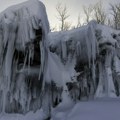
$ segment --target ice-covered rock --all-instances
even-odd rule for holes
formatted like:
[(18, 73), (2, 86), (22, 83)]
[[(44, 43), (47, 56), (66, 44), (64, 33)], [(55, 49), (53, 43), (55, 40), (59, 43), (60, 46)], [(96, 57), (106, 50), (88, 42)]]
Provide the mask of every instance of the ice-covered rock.
[(43, 79), (43, 69), (45, 63), (45, 59), (46, 36), (49, 31), (49, 24), (47, 16), (45, 7), (43, 3), (37, 0), (31, 0), (20, 4), (12, 6), (7, 9), (0, 14), (0, 84), (0, 112), (16, 112), (25, 113), (31, 110), (36, 110), (40, 108), (42, 103), (41, 102), (41, 96), (42, 80), (39, 79)]
[[(74, 88), (75, 84), (75, 81), (77, 81), (78, 87), (79, 97), (86, 94), (86, 95), (90, 96), (95, 94), (95, 97), (116, 97), (115, 80), (113, 75), (115, 68), (118, 72), (119, 67), (120, 66), (116, 67), (119, 62), (118, 56), (116, 52), (117, 49), (119, 49), (119, 39), (118, 35), (119, 31), (117, 31), (107, 26), (98, 24), (94, 21), (91, 21), (88, 25), (75, 29), (68, 31), (56, 32), (50, 33), (48, 34), (49, 40), (49, 47), (50, 51), (56, 54), (59, 58), (64, 66), (64, 70), (65, 68), (69, 74), (70, 77), (67, 77), (70, 79), (65, 82), (67, 83), (71, 82), (73, 85), (71, 89), (74, 89), (73, 92), (74, 94), (76, 90)], [(82, 72), (83, 73), (75, 77), (75, 74), (80, 73)], [(116, 60), (115, 66), (113, 66), (113, 64)], [(76, 78), (74, 82), (72, 78)], [(114, 34), (116, 34), (116, 38), (115, 39)], [(63, 78), (64, 78), (65, 81), (65, 75)], [(86, 80), (86, 84), (85, 86), (85, 82)]]

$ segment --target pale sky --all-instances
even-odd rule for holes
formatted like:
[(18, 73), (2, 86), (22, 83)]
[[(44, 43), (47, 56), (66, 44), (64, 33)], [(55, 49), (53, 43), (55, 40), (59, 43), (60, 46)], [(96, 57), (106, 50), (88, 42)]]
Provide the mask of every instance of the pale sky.
[[(66, 5), (68, 9), (68, 13), (69, 11), (70, 17), (68, 19), (73, 25), (77, 22), (77, 18), (79, 13), (82, 15), (83, 15), (82, 8), (85, 4), (85, 6), (96, 3), (96, 2), (101, 1), (99, 0), (40, 0), (45, 4), (46, 8), (46, 9), (48, 16), (49, 21), (51, 26), (53, 27), (58, 25), (58, 21), (56, 17), (57, 15), (57, 13), (55, 7), (58, 2), (61, 3), (63, 3), (63, 5), (67, 4)], [(7, 8), (8, 6), (20, 3), (28, 0), (0, 0), (0, 12)], [(105, 9), (108, 10), (109, 8), (109, 3), (120, 3), (120, 0), (101, 0), (102, 1), (103, 4)]]

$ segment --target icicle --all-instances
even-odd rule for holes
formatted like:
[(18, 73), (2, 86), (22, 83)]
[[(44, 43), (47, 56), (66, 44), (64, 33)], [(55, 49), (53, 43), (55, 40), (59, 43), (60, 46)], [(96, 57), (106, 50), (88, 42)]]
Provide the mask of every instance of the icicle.
[(33, 28), (31, 21), (31, 19), (29, 19), (28, 22), (29, 27), (29, 31), (30, 39), (33, 40), (35, 39), (35, 30)]
[(118, 85), (118, 92), (120, 97), (120, 78), (119, 80), (120, 74), (120, 61), (118, 57), (118, 56), (115, 55), (113, 60), (114, 64), (113, 62), (114, 66), (115, 73), (114, 77), (117, 79), (115, 79)]
[[(43, 42), (41, 42), (39, 44), (40, 48), (39, 46), (40, 50), (40, 57), (41, 55), (40, 60), (41, 64), (40, 65), (39, 77), (39, 81), (41, 76), (44, 77), (42, 76), (44, 73), (44, 68), (45, 56), (45, 52), (43, 44)], [(42, 87), (44, 88), (45, 82), (44, 80), (43, 83)], [(43, 37), (42, 40), (43, 41)]]
[(114, 59), (114, 63), (115, 71), (119, 76), (120, 72), (120, 60), (119, 59), (115, 54)]
[(96, 89), (95, 86), (96, 88), (95, 84), (96, 86), (96, 73), (95, 72), (96, 70), (94, 61), (93, 60), (92, 67), (92, 76), (94, 89)]
[(2, 67), (3, 59), (2, 55), (3, 57), (3, 50), (4, 52), (3, 45), (3, 35), (2, 31), (3, 33), (1, 22), (0, 25), (0, 70)]
[(66, 42), (64, 41), (61, 42), (62, 50), (62, 57), (63, 61), (66, 61), (67, 55), (67, 53)]
[(108, 97), (116, 97), (114, 84), (113, 81), (112, 72), (111, 67), (112, 53), (113, 52), (109, 53), (111, 51), (107, 51), (106, 60), (105, 58), (105, 63), (106, 77), (107, 77), (106, 82), (106, 86), (105, 84), (106, 89), (106, 93)]
[(35, 29), (39, 29), (38, 22), (38, 21), (37, 17), (33, 16), (31, 20), (33, 28)]
[(99, 81), (96, 93), (96, 97), (116, 97), (115, 91), (115, 87), (113, 81), (112, 73), (111, 66), (112, 55), (112, 51), (108, 51), (108, 49), (105, 57), (105, 63), (101, 63), (101, 65), (99, 62), (99, 69), (100, 67), (99, 74)]
[(34, 45), (30, 44), (29, 43), (28, 50), (28, 55), (29, 53), (28, 58), (28, 75), (30, 72), (30, 65), (33, 61), (34, 55)]
[(3, 41), (4, 45), (3, 43), (4, 47), (5, 49), (6, 47), (6, 45), (8, 41), (9, 37), (9, 33), (8, 24), (6, 22), (5, 24), (3, 20), (2, 24), (3, 22), (3, 35), (4, 33), (3, 37)]
[[(28, 71), (30, 68), (32, 69), (30, 65), (33, 61), (35, 55), (34, 54), (34, 40), (36, 40), (38, 36), (36, 36), (36, 30), (40, 29), (43, 30), (42, 33), (43, 40), (40, 46), (40, 52), (43, 54), (40, 54), (41, 63), (40, 66), (42, 66), (40, 70), (39, 79), (46, 70), (47, 65), (46, 67), (45, 65), (47, 61), (46, 59), (47, 53), (46, 40), (46, 36), (49, 31), (49, 25), (44, 5), (41, 2), (37, 1), (28, 1), (23, 4), (18, 5), (4, 11), (0, 17), (0, 47), (0, 58), (1, 56), (0, 63), (0, 79), (1, 83), (0, 85), (0, 89), (3, 93), (2, 94), (4, 95), (0, 95), (3, 106), (0, 102), (0, 110), (1, 108), (4, 113), (7, 107), (10, 106), (10, 112), (22, 112), (24, 113), (31, 110), (31, 104), (33, 104), (32, 109), (37, 108), (41, 105), (38, 105), (39, 98), (35, 97), (37, 96), (37, 91), (36, 91), (38, 86), (32, 86), (28, 88), (29, 84), (27, 80), (26, 80), (27, 75), (23, 70), (27, 68), (26, 65), (28, 65)], [(35, 104), (31, 103), (31, 99), (33, 102), (35, 98), (36, 99)], [(10, 98), (10, 103), (6, 100), (9, 96)], [(19, 61), (18, 58), (16, 60), (17, 55), (20, 56)], [(20, 69), (19, 66), (20, 65), (24, 65)], [(28, 53), (26, 52), (26, 48), (28, 49)], [(20, 58), (24, 56), (25, 53), (25, 58)], [(16, 68), (19, 68), (19, 70), (18, 72)], [(17, 108), (16, 104), (20, 106)], [(36, 72), (37, 67), (34, 71)], [(40, 92), (40, 88), (38, 91)], [(40, 11), (40, 13), (37, 12)], [(26, 99), (29, 98), (29, 100)], [(35, 8), (34, 10), (32, 9)], [(32, 93), (31, 91), (32, 88)]]
[[(12, 75), (12, 63), (14, 51), (15, 36), (16, 27), (17, 27), (15, 23), (13, 27), (13, 24), (11, 23), (6, 23), (5, 27), (6, 26), (7, 27), (6, 34), (4, 35), (9, 35), (4, 39), (5, 41), (5, 43), (4, 43), (6, 47), (7, 51), (6, 49), (6, 53), (5, 55), (3, 68), (2, 68), (4, 72), (4, 76), (3, 74), (4, 78), (3, 77), (4, 81), (6, 84), (3, 85), (7, 88), (4, 88), (3, 99), (3, 107), (2, 112), (5, 112), (6, 100), (7, 94), (10, 89), (11, 75), (12, 77), (11, 73)], [(11, 31), (8, 30), (12, 29), (11, 30)]]
[(90, 68), (91, 58), (91, 53), (92, 55), (91, 46), (91, 42), (90, 44), (91, 40), (88, 39), (92, 39), (88, 37), (88, 35), (90, 31), (87, 31), (85, 36), (86, 48), (87, 46), (86, 50), (87, 49), (86, 51), (88, 56), (89, 66)]
[(104, 86), (105, 88), (104, 84), (104, 80), (103, 75), (104, 71), (103, 66), (101, 62), (99, 62), (99, 80), (97, 88), (95, 95), (95, 97), (103, 97), (104, 95), (103, 96), (104, 92)]
[(27, 59), (28, 54), (25, 55), (24, 63), (22, 69), (23, 70), (24, 70), (26, 65)]
[[(87, 36), (89, 37), (87, 39), (89, 41), (89, 43), (87, 41), (88, 51), (90, 51), (90, 53), (87, 53), (90, 54), (89, 59), (92, 59), (92, 64), (94, 64), (94, 60), (96, 59), (96, 53), (98, 53), (96, 51), (97, 50), (97, 44), (96, 43), (98, 43), (96, 42), (96, 37), (95, 37), (95, 25), (93, 26), (93, 24), (90, 23), (88, 24), (88, 31), (87, 31)], [(89, 46), (88, 45), (89, 44)], [(89, 39), (89, 40), (88, 39)], [(90, 61), (90, 60), (89, 60)]]
[(29, 28), (28, 21), (26, 20), (24, 20), (23, 26), (24, 26), (22, 30), (22, 33), (23, 31), (25, 36), (24, 37), (25, 43), (29, 43), (31, 40), (30, 41)]

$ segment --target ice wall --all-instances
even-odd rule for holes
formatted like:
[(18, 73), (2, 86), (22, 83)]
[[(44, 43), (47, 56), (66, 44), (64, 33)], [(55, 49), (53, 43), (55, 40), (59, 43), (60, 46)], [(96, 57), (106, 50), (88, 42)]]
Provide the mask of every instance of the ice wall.
[[(61, 87), (63, 87), (63, 91), (69, 91), (70, 96), (76, 101), (78, 98), (79, 100), (81, 96), (81, 92), (80, 91), (84, 92), (84, 88), (85, 90), (87, 87), (87, 77), (89, 73), (85, 71), (87, 71), (87, 69), (89, 69), (93, 72), (90, 73), (93, 74), (89, 77), (91, 77), (91, 94), (93, 94), (94, 90), (93, 90), (95, 79), (95, 65), (94, 61), (96, 60), (98, 52), (98, 48), (97, 41), (95, 34), (95, 28), (97, 25), (97, 23), (95, 22), (90, 22), (89, 24), (80, 28), (75, 29), (68, 31), (56, 32), (50, 33), (48, 34), (49, 42), (49, 48), (53, 55), (54, 56), (58, 57), (57, 58), (56, 60), (54, 59), (53, 61), (59, 66), (62, 66), (62, 69), (59, 67), (59, 74), (63, 74), (61, 75), (60, 75), (59, 79), (56, 79), (54, 75), (52, 79), (57, 85), (60, 85), (58, 81), (61, 81)], [(58, 61), (60, 61), (59, 64), (57, 59), (61, 59)], [(85, 94), (89, 94), (87, 92), (87, 90)], [(82, 78), (79, 77), (82, 76)]]
[(32, 110), (36, 110), (41, 107), (41, 97), (42, 79), (44, 68), (43, 68), (46, 61), (44, 60), (46, 53), (45, 54), (46, 48), (45, 47), (46, 41), (46, 35), (49, 31), (49, 24), (46, 13), (45, 7), (42, 2), (41, 2), (37, 0), (31, 0), (21, 4), (13, 6), (7, 9), (0, 14), (0, 112), (4, 113), (5, 112), (16, 112), (25, 113), (28, 111)]
[[(69, 93), (73, 99), (81, 99), (86, 96), (88, 98), (86, 99), (93, 97), (116, 97), (116, 95), (120, 94), (119, 92), (118, 94), (119, 88), (119, 78), (118, 76), (119, 72), (115, 72), (120, 70), (119, 63), (119, 57), (118, 53), (119, 47), (119, 31), (117, 31), (107, 26), (98, 24), (94, 21), (91, 21), (88, 25), (75, 29), (69, 31), (57, 32), (49, 33), (48, 35), (50, 39), (49, 40), (49, 48), (51, 52), (58, 56), (58, 57), (61, 61), (61, 63), (64, 67), (63, 66), (65, 75), (62, 75), (61, 82), (63, 78), (65, 81), (65, 85), (67, 85)], [(57, 80), (53, 78), (57, 85)], [(66, 75), (68, 75), (67, 79), (66, 81)]]

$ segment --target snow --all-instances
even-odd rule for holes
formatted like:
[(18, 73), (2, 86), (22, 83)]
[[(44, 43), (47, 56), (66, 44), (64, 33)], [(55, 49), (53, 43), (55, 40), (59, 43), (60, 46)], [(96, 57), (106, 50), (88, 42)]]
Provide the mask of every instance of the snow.
[[(39, 23), (39, 25), (43, 25), (41, 26), (43, 27), (45, 32), (48, 32), (49, 30), (49, 23), (48, 21), (46, 12), (45, 12), (46, 10), (44, 5), (41, 1), (37, 0), (31, 0), (24, 2), (20, 4), (12, 6), (8, 8), (0, 14), (0, 19), (1, 17), (0, 21), (1, 21), (6, 18), (7, 20), (12, 21), (16, 19), (16, 17), (15, 19), (17, 13), (18, 11), (22, 13), (18, 13), (19, 14), (23, 14), (24, 18), (35, 16), (42, 21), (42, 24)], [(34, 24), (36, 22), (33, 22), (34, 26), (35, 28), (35, 26), (37, 27), (39, 27)], [(29, 11), (29, 15), (28, 13)]]
[(25, 44), (30, 43), (28, 42), (33, 42), (36, 36), (35, 35), (35, 30), (39, 29), (41, 27), (44, 32), (44, 34), (47, 34), (49, 31), (49, 24), (47, 16), (45, 7), (43, 3), (37, 0), (29, 0), (31, 1), (27, 1), (18, 5), (15, 5), (8, 8), (0, 14), (0, 22), (5, 30), (4, 31), (4, 35), (5, 37), (3, 41), (4, 42), (4, 46), (6, 45), (9, 34), (9, 33), (6, 32), (8, 31), (7, 24), (16, 24), (18, 28), (18, 33), (15, 34), (17, 34), (16, 47), (19, 49), (24, 50)]
[(99, 99), (88, 101), (82, 101), (77, 103), (77, 104), (74, 105), (72, 104), (68, 106), (70, 107), (66, 106), (68, 107), (59, 108), (59, 106), (55, 108), (56, 111), (51, 120), (118, 120), (120, 119), (120, 115), (119, 113), (120, 109), (119, 107), (120, 103), (120, 99), (114, 99), (108, 98), (110, 99), (106, 98), (107, 99), (103, 98), (105, 99)]
[[(66, 101), (66, 103), (65, 104), (61, 104), (57, 106), (57, 107), (52, 110), (52, 116), (51, 120), (119, 120), (120, 118), (120, 113), (119, 115), (120, 107), (120, 98), (114, 98), (116, 99), (110, 98), (100, 98), (102, 99), (98, 99), (87, 101), (82, 101), (75, 104), (71, 101), (70, 100)], [(42, 109), (39, 110), (34, 113), (32, 112), (27, 113), (26, 115), (18, 114), (1, 114), (0, 116), (0, 120), (44, 120), (44, 114), (42, 110)]]
[(42, 109), (39, 110), (35, 112), (35, 113), (31, 111), (32, 112), (27, 113), (26, 115), (20, 114), (0, 114), (0, 120), (45, 120), (43, 119), (45, 116)]
[(96, 29), (100, 31), (101, 31), (101, 37), (99, 41), (98, 42), (99, 44), (103, 44), (109, 42), (107, 43), (111, 43), (114, 47), (117, 42), (117, 40), (112, 37), (112, 34), (118, 34), (119, 31), (113, 29), (105, 25), (102, 25), (98, 24)]

